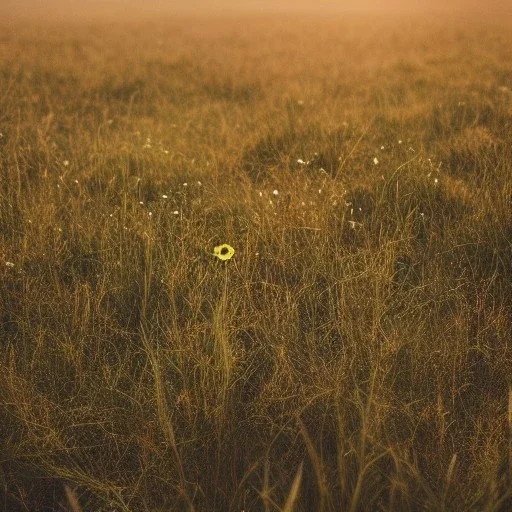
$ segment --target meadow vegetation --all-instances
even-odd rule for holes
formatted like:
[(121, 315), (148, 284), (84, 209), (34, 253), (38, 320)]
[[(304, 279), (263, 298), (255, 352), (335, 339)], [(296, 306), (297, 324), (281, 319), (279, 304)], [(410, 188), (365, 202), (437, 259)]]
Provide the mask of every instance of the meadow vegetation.
[[(494, 511), (512, 510), (511, 437), (512, 313), (512, 30), (503, 21), (411, 20), (356, 17), (347, 19), (281, 18), (181, 19), (140, 23), (8, 24), (0, 32), (0, 508), (5, 510), (152, 511)], [(222, 262), (212, 254), (215, 246), (225, 243), (235, 248), (234, 258)]]

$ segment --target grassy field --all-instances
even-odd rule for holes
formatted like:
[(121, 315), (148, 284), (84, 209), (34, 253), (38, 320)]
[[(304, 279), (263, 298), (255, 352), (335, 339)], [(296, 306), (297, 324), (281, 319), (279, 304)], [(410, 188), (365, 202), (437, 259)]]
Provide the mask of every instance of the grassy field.
[[(8, 511), (197, 511), (245, 512), (468, 511), (512, 511), (512, 246), (512, 26), (502, 22), (354, 16), (349, 18), (265, 17), (105, 23), (3, 24), (0, 35), (0, 509)], [(213, 255), (214, 247), (225, 242), (235, 249), (233, 258), (224, 262)]]

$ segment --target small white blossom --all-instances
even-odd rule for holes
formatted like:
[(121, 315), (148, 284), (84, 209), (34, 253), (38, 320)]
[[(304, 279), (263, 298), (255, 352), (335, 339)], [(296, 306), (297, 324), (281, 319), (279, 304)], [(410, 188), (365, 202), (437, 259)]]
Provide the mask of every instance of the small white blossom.
[(279, 194), (278, 190), (276, 189), (273, 190), (273, 195), (276, 196)]
[(16, 265), (13, 263), (8, 261), (6, 262), (5, 263), (6, 267), (11, 268), (12, 268)]
[(165, 194), (163, 194), (162, 197), (163, 199), (167, 199), (169, 197)]
[(173, 211), (174, 216), (175, 215), (179, 215), (179, 211), (178, 210), (174, 210), (176, 211)]
[(65, 160), (62, 162), (65, 167), (69, 166), (70, 163), (69, 160)]
[(377, 165), (379, 162), (380, 161), (376, 158), (378, 157), (374, 157), (373, 161), (374, 165)]

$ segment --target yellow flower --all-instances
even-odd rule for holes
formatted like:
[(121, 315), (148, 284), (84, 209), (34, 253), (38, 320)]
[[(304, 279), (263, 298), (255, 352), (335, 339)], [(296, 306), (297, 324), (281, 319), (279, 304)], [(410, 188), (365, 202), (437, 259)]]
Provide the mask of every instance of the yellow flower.
[(219, 246), (215, 246), (213, 255), (223, 261), (231, 259), (235, 252), (235, 250), (229, 245), (227, 244), (223, 244)]

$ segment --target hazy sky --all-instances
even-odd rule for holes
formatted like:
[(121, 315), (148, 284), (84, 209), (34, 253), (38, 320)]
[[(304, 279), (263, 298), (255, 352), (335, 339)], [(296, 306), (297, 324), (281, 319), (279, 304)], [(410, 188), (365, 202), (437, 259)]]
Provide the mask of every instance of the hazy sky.
[(184, 12), (197, 14), (217, 12), (223, 14), (237, 13), (243, 11), (266, 12), (303, 12), (358, 11), (419, 13), (427, 11), (441, 12), (454, 9), (463, 13), (478, 12), (482, 14), (491, 13), (512, 14), (512, 0), (0, 0), (0, 16), (4, 19), (20, 17), (60, 19), (72, 19), (107, 18), (120, 16), (137, 17), (164, 15), (175, 12)]

